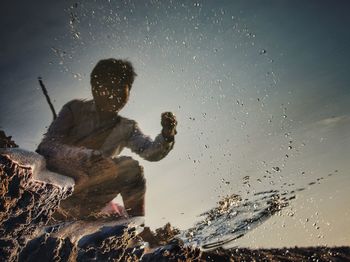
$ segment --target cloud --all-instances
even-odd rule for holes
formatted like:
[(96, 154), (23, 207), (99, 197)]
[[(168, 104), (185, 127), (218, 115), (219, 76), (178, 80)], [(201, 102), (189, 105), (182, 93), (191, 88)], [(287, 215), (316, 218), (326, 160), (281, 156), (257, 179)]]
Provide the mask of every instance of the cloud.
[(323, 138), (332, 138), (338, 141), (341, 137), (349, 139), (349, 132), (348, 132), (350, 125), (350, 114), (345, 114), (347, 115), (342, 115), (329, 117), (318, 120), (317, 121), (308, 123), (303, 126), (295, 131), (296, 135), (303, 137), (303, 139), (307, 137), (310, 138), (314, 137)]
[(322, 119), (316, 122), (316, 126), (325, 127), (332, 127), (345, 124), (350, 123), (350, 115), (342, 115), (340, 116), (334, 116), (327, 118)]

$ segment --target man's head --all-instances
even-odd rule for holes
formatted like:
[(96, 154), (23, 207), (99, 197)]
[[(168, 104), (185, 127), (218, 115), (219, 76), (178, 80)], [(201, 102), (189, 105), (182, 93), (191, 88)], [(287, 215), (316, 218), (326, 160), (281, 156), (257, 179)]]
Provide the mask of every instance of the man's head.
[(129, 61), (110, 58), (111, 59), (100, 60), (94, 68), (91, 73), (91, 78), (92, 94), (98, 111), (103, 112), (116, 113), (122, 109), (127, 102), (129, 97), (129, 92), (131, 88), (135, 78), (136, 74), (132, 65)]

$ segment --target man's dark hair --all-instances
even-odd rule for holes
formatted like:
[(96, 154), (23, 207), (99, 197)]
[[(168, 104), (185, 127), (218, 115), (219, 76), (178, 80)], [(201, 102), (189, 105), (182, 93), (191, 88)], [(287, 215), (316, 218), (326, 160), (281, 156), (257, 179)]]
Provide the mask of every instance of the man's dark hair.
[(130, 90), (136, 76), (134, 69), (130, 61), (111, 58), (109, 59), (104, 59), (99, 61), (94, 68), (91, 73), (90, 77), (91, 85), (93, 86), (97, 86), (100, 84), (107, 82), (114, 81), (121, 84), (123, 86), (127, 84)]

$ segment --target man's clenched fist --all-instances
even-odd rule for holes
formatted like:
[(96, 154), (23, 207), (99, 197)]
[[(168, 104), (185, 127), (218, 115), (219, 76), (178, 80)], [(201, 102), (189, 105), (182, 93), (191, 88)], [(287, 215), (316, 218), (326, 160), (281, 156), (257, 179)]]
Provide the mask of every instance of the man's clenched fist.
[(161, 124), (163, 128), (162, 130), (162, 134), (165, 139), (169, 139), (172, 140), (177, 133), (176, 129), (177, 123), (177, 121), (175, 115), (171, 112), (165, 112), (161, 114)]

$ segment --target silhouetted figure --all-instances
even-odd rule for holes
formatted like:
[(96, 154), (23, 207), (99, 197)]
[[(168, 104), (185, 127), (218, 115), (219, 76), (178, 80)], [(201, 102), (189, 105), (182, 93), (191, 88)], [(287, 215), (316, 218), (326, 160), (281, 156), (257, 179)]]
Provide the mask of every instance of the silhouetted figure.
[(135, 159), (125, 156), (117, 157), (125, 146), (148, 161), (158, 161), (165, 157), (173, 148), (177, 122), (175, 116), (170, 112), (162, 113), (161, 118), (162, 132), (153, 140), (149, 137), (144, 135), (135, 121), (123, 117), (118, 114), (128, 101), (131, 88), (136, 75), (132, 65), (129, 61), (112, 59), (106, 59), (98, 62), (91, 74), (91, 81), (93, 100), (73, 100), (64, 105), (56, 119), (52, 122), (43, 140), (38, 147), (37, 152), (44, 156), (47, 162), (47, 167), (51, 170), (74, 178), (76, 182), (75, 190), (72, 196), (61, 202), (62, 212), (74, 218), (84, 218), (92, 214), (100, 212), (102, 208), (120, 193), (123, 199), (125, 208), (129, 216), (144, 216), (145, 181), (143, 169)]

